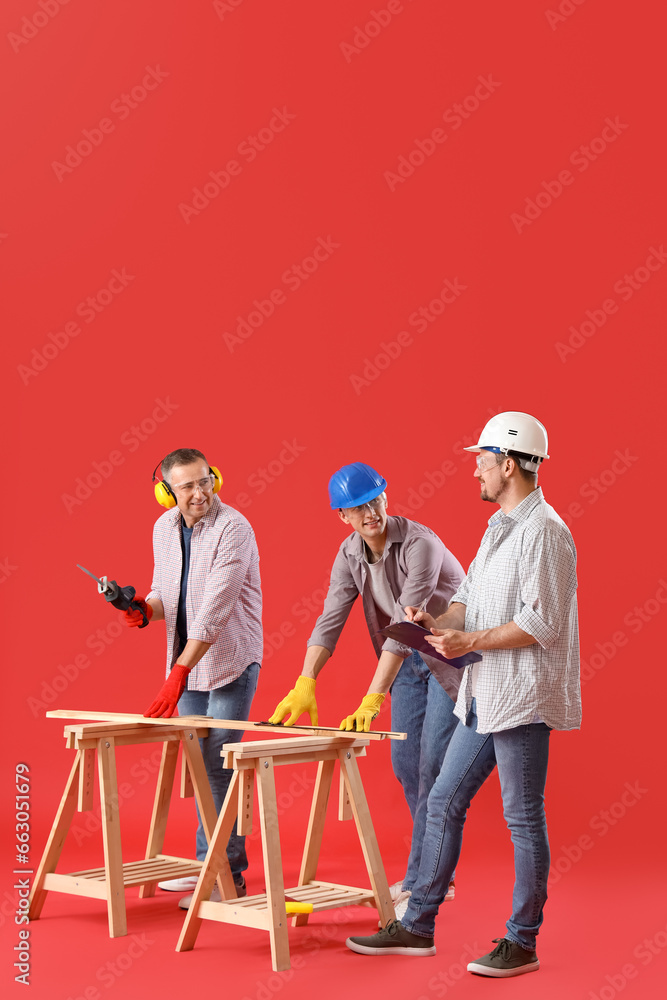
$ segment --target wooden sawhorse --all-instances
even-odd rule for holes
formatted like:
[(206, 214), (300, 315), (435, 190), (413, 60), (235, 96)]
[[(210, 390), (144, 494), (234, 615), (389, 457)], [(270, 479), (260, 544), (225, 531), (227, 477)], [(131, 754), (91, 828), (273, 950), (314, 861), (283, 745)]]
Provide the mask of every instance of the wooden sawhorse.
[[(345, 736), (302, 736), (298, 738), (224, 745), (223, 766), (235, 769), (176, 949), (182, 951), (193, 949), (203, 918), (269, 931), (273, 970), (278, 971), (290, 968), (287, 922), (288, 911), (306, 906), (310, 912), (334, 908), (344, 905), (369, 903), (376, 906), (383, 926), (395, 916), (394, 910), (356, 758), (364, 754), (369, 738)], [(284, 889), (274, 772), (275, 765), (319, 762), (298, 886)], [(339, 819), (354, 817), (371, 884), (369, 889), (315, 880), (315, 875), (322, 841), (326, 809), (337, 760), (341, 771)], [(237, 899), (223, 896), (222, 902), (212, 902), (209, 898), (218, 873), (226, 858), (225, 848), (234, 823), (238, 818), (238, 834), (248, 834), (252, 831), (253, 788), (255, 776), (257, 782), (266, 890), (263, 894)], [(307, 922), (307, 914), (301, 911), (292, 921), (296, 926)]]
[[(172, 724), (133, 723), (123, 724), (108, 722), (65, 726), (66, 747), (76, 750), (76, 755), (36, 876), (30, 899), (29, 919), (34, 921), (39, 917), (48, 892), (53, 891), (107, 900), (110, 938), (127, 934), (124, 888), (139, 884), (141, 897), (153, 896), (157, 881), (200, 874), (202, 862), (162, 854), (179, 744), (183, 747), (183, 765), (181, 781), (181, 797), (195, 795), (206, 835), (210, 842), (217, 818), (198, 738), (208, 736), (209, 729), (180, 724), (175, 718)], [(116, 746), (164, 742), (145, 859), (123, 864), (119, 819), (119, 806), (115, 754)], [(104, 867), (62, 874), (55, 871), (75, 810), (82, 812), (92, 808), (95, 754), (98, 763), (104, 856)], [(226, 855), (219, 861), (219, 885), (223, 899), (237, 896)]]

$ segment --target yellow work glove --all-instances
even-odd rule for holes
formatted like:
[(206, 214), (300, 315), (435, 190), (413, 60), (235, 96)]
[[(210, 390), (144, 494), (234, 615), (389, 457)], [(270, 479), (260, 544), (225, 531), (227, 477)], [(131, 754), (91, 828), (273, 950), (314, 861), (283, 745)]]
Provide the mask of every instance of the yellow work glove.
[[(318, 726), (318, 713), (315, 692), (316, 679), (304, 676), (299, 676), (294, 687), (280, 703), (268, 721), (273, 724), (281, 724), (291, 727), (304, 712), (308, 713), (311, 725)], [(287, 721), (283, 722), (284, 717), (289, 713), (291, 713)]]
[(348, 731), (369, 732), (372, 720), (376, 719), (386, 695), (378, 693), (372, 693), (364, 696), (360, 707), (351, 715), (342, 720), (339, 729)]

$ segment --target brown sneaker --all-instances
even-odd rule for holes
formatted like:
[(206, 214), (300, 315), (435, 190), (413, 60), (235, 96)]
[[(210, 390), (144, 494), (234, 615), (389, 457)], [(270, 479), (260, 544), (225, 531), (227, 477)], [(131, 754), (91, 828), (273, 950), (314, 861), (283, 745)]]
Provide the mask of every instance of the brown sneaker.
[(393, 954), (420, 957), (426, 957), (436, 955), (436, 950), (433, 938), (422, 937), (409, 932), (398, 920), (393, 920), (375, 934), (367, 937), (349, 937), (346, 941), (346, 946), (356, 953), (367, 955), (389, 955)]
[(468, 971), (477, 974), (492, 977), (511, 977), (538, 970), (540, 965), (536, 952), (527, 950), (506, 938), (493, 940), (497, 945), (493, 951), (466, 966)]

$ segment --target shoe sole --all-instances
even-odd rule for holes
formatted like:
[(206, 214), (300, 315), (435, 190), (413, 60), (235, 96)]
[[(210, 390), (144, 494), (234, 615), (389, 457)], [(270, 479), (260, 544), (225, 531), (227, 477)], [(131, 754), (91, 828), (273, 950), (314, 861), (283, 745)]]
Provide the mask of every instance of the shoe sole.
[(374, 947), (361, 945), (348, 938), (345, 943), (348, 948), (354, 952), (365, 955), (377, 956), (386, 955), (403, 955), (409, 957), (429, 957), (436, 955), (436, 949), (435, 945), (428, 947), (419, 948), (401, 947)]
[(528, 964), (510, 969), (504, 969), (494, 968), (473, 962), (467, 965), (467, 971), (472, 973), (489, 977), (500, 978), (508, 978), (539, 970), (540, 966), (539, 960)]

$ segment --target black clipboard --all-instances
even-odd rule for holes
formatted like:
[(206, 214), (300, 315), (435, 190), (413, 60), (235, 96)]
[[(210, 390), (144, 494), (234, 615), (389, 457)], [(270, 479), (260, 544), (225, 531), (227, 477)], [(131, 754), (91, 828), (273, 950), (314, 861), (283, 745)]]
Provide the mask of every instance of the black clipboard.
[(459, 657), (451, 659), (445, 657), (437, 651), (426, 640), (425, 636), (432, 634), (416, 622), (405, 621), (392, 624), (378, 631), (380, 634), (427, 655), (450, 665), (458, 669), (462, 669), (468, 665), (482, 660), (480, 653), (471, 652)]

